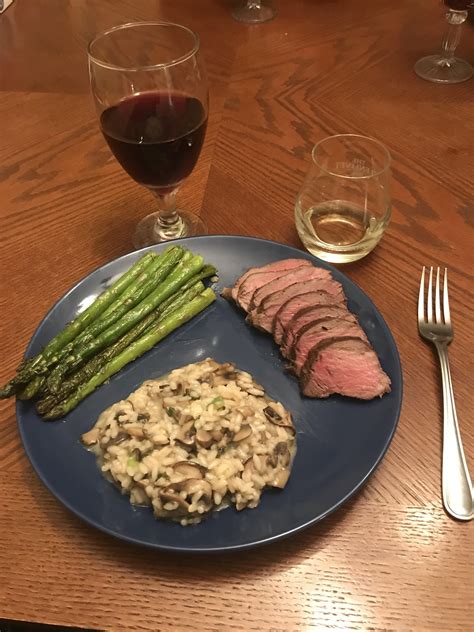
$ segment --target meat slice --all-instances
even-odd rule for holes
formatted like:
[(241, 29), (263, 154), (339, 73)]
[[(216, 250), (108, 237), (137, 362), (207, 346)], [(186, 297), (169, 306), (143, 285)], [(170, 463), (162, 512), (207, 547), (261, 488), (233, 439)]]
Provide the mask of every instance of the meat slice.
[(325, 291), (333, 297), (333, 302), (336, 303), (346, 300), (341, 284), (333, 279), (321, 279), (317, 278), (309, 281), (301, 281), (269, 295), (263, 299), (256, 311), (252, 313), (252, 319), (251, 321), (253, 325), (271, 333), (274, 333), (275, 318), (281, 307), (293, 297), (318, 291)]
[(330, 272), (323, 268), (317, 268), (312, 266), (295, 269), (267, 283), (254, 292), (249, 308), (250, 319), (251, 319), (261, 303), (266, 297), (275, 292), (282, 290), (291, 285), (298, 282), (313, 280), (317, 279), (322, 280), (332, 279)]
[(357, 337), (344, 336), (344, 337), (328, 339), (312, 348), (302, 372), (300, 381), (303, 394), (310, 397), (325, 398), (334, 393), (366, 400), (382, 395), (390, 391), (390, 379), (381, 367), (377, 355), (368, 343)]
[(317, 319), (327, 317), (337, 317), (342, 318), (346, 317), (350, 320), (354, 318), (352, 314), (347, 309), (345, 303), (334, 304), (332, 296), (325, 292), (313, 293), (313, 305), (299, 310), (286, 326), (281, 345), (281, 352), (284, 357), (290, 357), (292, 348), (300, 330), (306, 325)]
[[(248, 276), (238, 289), (235, 301), (247, 312), (250, 304), (255, 292), (262, 287), (272, 281), (278, 279), (284, 275), (288, 274), (289, 270), (281, 271), (279, 270), (271, 271), (272, 270), (264, 272), (256, 272)], [(293, 267), (292, 271), (309, 267), (305, 264)]]
[(288, 259), (272, 262), (263, 266), (259, 267), (250, 268), (237, 280), (232, 288), (224, 288), (222, 294), (225, 298), (232, 299), (237, 302), (238, 292), (241, 286), (249, 276), (255, 273), (260, 273), (273, 271), (274, 272), (280, 272), (283, 274), (287, 271), (289, 271), (294, 268), (306, 265), (307, 266), (312, 265), (310, 262), (304, 259), (298, 259), (294, 258), (292, 259)]
[(346, 318), (338, 318), (331, 317), (318, 319), (306, 325), (300, 331), (296, 339), (290, 354), (292, 361), (292, 368), (296, 375), (299, 375), (310, 353), (314, 347), (325, 340), (337, 337), (345, 337), (350, 336), (355, 338), (359, 338), (367, 342), (367, 338), (364, 332), (353, 315), (348, 312)]

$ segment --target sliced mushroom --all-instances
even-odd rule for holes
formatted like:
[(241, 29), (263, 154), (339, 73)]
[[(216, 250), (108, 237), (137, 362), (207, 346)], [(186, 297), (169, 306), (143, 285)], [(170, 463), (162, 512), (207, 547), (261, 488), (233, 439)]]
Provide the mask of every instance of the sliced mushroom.
[(148, 485), (152, 484), (151, 483), (150, 479), (146, 478), (144, 478), (137, 481), (135, 481), (135, 485), (137, 485), (143, 488), (144, 490)]
[(196, 442), (202, 447), (206, 448), (210, 447), (214, 440), (212, 435), (210, 433), (203, 429), (199, 429), (196, 433), (195, 438)]
[(212, 388), (215, 384), (214, 379), (214, 374), (211, 372), (199, 379), (197, 380), (201, 383), (206, 383), (210, 385)]
[(240, 429), (233, 437), (233, 441), (237, 443), (246, 439), (252, 434), (252, 430), (250, 426), (251, 425), (242, 425)]
[(97, 428), (92, 428), (92, 429), (82, 435), (81, 440), (84, 445), (89, 446), (94, 444), (98, 442), (99, 436), (99, 429)]
[(224, 375), (229, 372), (235, 372), (235, 365), (232, 363), (228, 362), (221, 365), (218, 365), (218, 367), (215, 371), (216, 376), (217, 375)]
[(211, 433), (212, 439), (216, 442), (217, 442), (221, 441), (224, 435), (223, 434), (220, 430), (213, 430)]
[(129, 438), (128, 434), (124, 432), (119, 432), (115, 438), (111, 438), (108, 440), (104, 442), (101, 441), (101, 446), (104, 448), (108, 448), (114, 445), (117, 445), (121, 443)]
[(173, 391), (174, 395), (178, 396), (182, 394), (183, 392), (183, 385), (181, 382), (177, 382), (179, 383), (176, 383), (176, 387), (171, 389)]
[(266, 458), (266, 462), (268, 466), (272, 468), (276, 468), (278, 464), (278, 457), (273, 451), (273, 453), (267, 456)]
[(237, 380), (237, 385), (244, 391), (251, 395), (258, 397), (263, 397), (265, 393), (264, 392), (263, 388), (259, 385), (255, 383), (250, 383), (245, 380)]
[(126, 433), (133, 437), (138, 438), (140, 439), (145, 437), (144, 433), (143, 428), (135, 426), (125, 426), (123, 429)]
[(277, 411), (270, 406), (267, 406), (267, 407), (263, 409), (263, 413), (264, 413), (268, 420), (274, 423), (278, 421), (282, 421), (282, 418)]
[(155, 446), (161, 447), (165, 446), (169, 444), (169, 439), (165, 437), (157, 437), (159, 438), (152, 437), (154, 438), (150, 438), (150, 439)]
[(231, 380), (235, 380), (238, 376), (238, 374), (233, 363), (225, 363), (219, 366), (214, 372), (214, 376), (213, 385), (223, 385), (227, 384)]
[(208, 358), (205, 362), (211, 369), (213, 371), (219, 370), (218, 369), (222, 366), (219, 364), (214, 360), (210, 358)]
[(205, 480), (201, 479), (195, 479), (191, 478), (186, 480), (179, 484), (179, 491), (183, 491), (190, 496), (194, 494), (199, 491), (203, 492), (201, 499), (212, 499), (212, 488), (209, 482)]
[(278, 460), (281, 465), (285, 467), (289, 465), (291, 457), (287, 444), (284, 442), (280, 442), (276, 444), (274, 449), (274, 453)]
[(255, 464), (252, 456), (244, 463), (244, 469), (243, 469), (241, 477), (246, 479), (246, 480), (250, 479), (252, 475), (255, 471)]
[(150, 414), (146, 413), (139, 413), (137, 416), (137, 421), (141, 423), (145, 423), (149, 421), (150, 417)]
[(286, 468), (282, 468), (276, 472), (274, 479), (269, 484), (273, 487), (275, 487), (283, 489), (288, 481), (290, 475), (290, 471)]
[(189, 397), (193, 400), (194, 400), (200, 399), (200, 396), (198, 392), (192, 389), (186, 389), (184, 395), (185, 393), (185, 396)]
[(166, 410), (167, 415), (172, 418), (179, 423), (181, 419), (181, 415), (179, 411), (172, 407), (167, 407)]
[(289, 414), (284, 418), (276, 411), (270, 406), (267, 406), (263, 411), (267, 419), (273, 424), (277, 426), (287, 429), (293, 436), (297, 433), (292, 423), (291, 417)]
[(114, 420), (118, 422), (118, 424), (120, 424), (124, 422), (128, 417), (128, 413), (127, 412), (123, 410), (120, 410), (116, 412), (114, 416)]
[(244, 406), (237, 409), (242, 415), (245, 418), (251, 417), (255, 415), (255, 413), (253, 409), (249, 406)]
[(195, 445), (195, 433), (193, 432), (194, 428), (194, 420), (191, 416), (191, 419), (182, 425), (178, 430), (176, 434), (176, 441), (182, 445), (187, 449), (189, 449)]
[(179, 494), (173, 493), (172, 488), (168, 488), (164, 490), (159, 494), (163, 504), (170, 502), (177, 504), (176, 510), (163, 510), (166, 515), (170, 515), (171, 512), (176, 512), (177, 516), (183, 513), (188, 513), (189, 505)]
[(206, 471), (206, 468), (194, 462), (190, 461), (183, 461), (176, 463), (173, 467), (174, 471), (188, 478), (193, 479), (202, 479)]

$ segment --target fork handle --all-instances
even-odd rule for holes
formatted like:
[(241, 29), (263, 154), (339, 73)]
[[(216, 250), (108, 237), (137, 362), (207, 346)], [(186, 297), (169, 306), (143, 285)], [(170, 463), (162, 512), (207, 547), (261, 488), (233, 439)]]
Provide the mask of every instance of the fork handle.
[(447, 343), (435, 343), (439, 356), (441, 371), (443, 391), (443, 442), (442, 465), (442, 487), (443, 501), (446, 511), (455, 518), (461, 520), (471, 520), (474, 516), (474, 506), (473, 491), (463, 449), (457, 417), (448, 358)]

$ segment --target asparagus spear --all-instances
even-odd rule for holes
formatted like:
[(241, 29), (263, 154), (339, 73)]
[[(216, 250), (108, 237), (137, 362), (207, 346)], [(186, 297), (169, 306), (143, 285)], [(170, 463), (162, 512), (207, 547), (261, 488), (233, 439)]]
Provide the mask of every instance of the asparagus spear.
[(91, 305), (52, 339), (41, 352), (34, 357), (22, 362), (16, 376), (6, 385), (0, 389), (0, 399), (11, 396), (16, 391), (19, 384), (27, 384), (34, 376), (45, 372), (49, 363), (54, 358), (55, 354), (78, 335), (91, 322), (103, 313), (108, 306), (115, 300), (157, 255), (152, 252), (146, 254), (139, 260), (111, 286), (99, 295)]
[(47, 387), (54, 395), (59, 389), (62, 377), (65, 373), (74, 369), (97, 352), (114, 343), (118, 338), (129, 330), (138, 322), (170, 296), (190, 278), (201, 270), (203, 266), (203, 257), (193, 255), (189, 261), (185, 261), (185, 256), (166, 280), (159, 284), (157, 288), (139, 304), (126, 313), (123, 317), (103, 332), (96, 338), (74, 350), (74, 354), (64, 359), (54, 370), (48, 378)]
[[(114, 313), (111, 313), (106, 320), (106, 327), (102, 327), (102, 323), (97, 324), (95, 330), (96, 336), (90, 336), (82, 337), (73, 342), (71, 347), (67, 347), (67, 354), (62, 354), (57, 365), (52, 371), (48, 377), (46, 383), (47, 387), (53, 394), (56, 393), (65, 374), (71, 371), (82, 363), (82, 359), (77, 357), (81, 352), (89, 343), (93, 344), (94, 340), (103, 331), (105, 331), (115, 323), (118, 319), (114, 317)], [(150, 294), (153, 289), (156, 289), (155, 285), (149, 284), (143, 293), (143, 287), (140, 292), (142, 296), (141, 300), (143, 300)], [(191, 260), (193, 256), (189, 251), (185, 251), (181, 258), (183, 265)], [(178, 258), (171, 256), (171, 260), (173, 264), (177, 263)], [(167, 262), (165, 269), (167, 273), (171, 270)], [(130, 310), (124, 309), (122, 316)], [(163, 277), (160, 281), (164, 281)]]
[(35, 376), (30, 382), (22, 387), (16, 394), (17, 399), (22, 400), (27, 400), (31, 399), (37, 395), (37, 394), (43, 386), (45, 381), (45, 376)]
[(127, 364), (151, 349), (154, 345), (180, 326), (202, 311), (215, 300), (216, 296), (212, 289), (207, 288), (198, 296), (180, 308), (174, 311), (154, 326), (147, 332), (104, 366), (100, 372), (95, 375), (86, 383), (79, 387), (73, 395), (49, 411), (44, 418), (50, 420), (64, 416), (74, 408), (100, 385), (120, 370)]
[(173, 311), (186, 304), (202, 292), (205, 288), (201, 281), (197, 281), (187, 290), (171, 297), (173, 301), (164, 308), (164, 303), (154, 311), (150, 313), (116, 342), (91, 359), (82, 367), (64, 381), (56, 395), (48, 394), (39, 401), (36, 406), (38, 413), (44, 414), (76, 390), (78, 386), (89, 380), (96, 374), (114, 357), (126, 349), (132, 342), (145, 333), (161, 319), (167, 316)]
[[(74, 348), (80, 344), (84, 344), (106, 329), (150, 293), (155, 286), (164, 279), (172, 268), (182, 256), (183, 252), (181, 248), (173, 247), (152, 259), (139, 276), (135, 278), (125, 290), (97, 319), (93, 321), (73, 340), (56, 353), (48, 364), (49, 370), (52, 365), (60, 363), (65, 357), (73, 353)], [(38, 393), (39, 389), (45, 384), (45, 380), (40, 381), (33, 377), (36, 388), (30, 386), (23, 389), (20, 399), (29, 399)]]
[(100, 317), (101, 319), (107, 316), (121, 305), (123, 301), (127, 300), (139, 289), (153, 277), (153, 274), (159, 270), (172, 258), (175, 263), (182, 257), (185, 251), (181, 247), (175, 246), (171, 246), (155, 257), (150, 264), (126, 289), (103, 313)]
[[(78, 385), (90, 377), (104, 363), (119, 352), (145, 331), (148, 326), (155, 321), (157, 317), (162, 317), (192, 299), (204, 289), (204, 285), (200, 281), (213, 275), (217, 272), (214, 266), (206, 264), (199, 273), (190, 278), (178, 291), (163, 302), (156, 310), (152, 312), (115, 343), (87, 362), (85, 366), (78, 370), (62, 383), (56, 395), (49, 393), (47, 389), (43, 389), (43, 396), (37, 405), (37, 409), (40, 414), (44, 413), (76, 389)], [(25, 387), (22, 392), (22, 399), (30, 399), (39, 393), (44, 384), (44, 379), (39, 382), (34, 378), (35, 385)]]
[(172, 295), (167, 299), (160, 304), (160, 309), (164, 311), (169, 305), (173, 305), (175, 300), (178, 298), (181, 293), (187, 290), (195, 285), (199, 281), (203, 280), (207, 278), (215, 275), (217, 271), (215, 267), (209, 264), (205, 264), (201, 270), (196, 274), (186, 281), (179, 289), (179, 290)]
[(71, 343), (72, 347), (69, 351), (73, 354), (73, 350), (79, 346), (94, 338), (118, 320), (130, 309), (142, 301), (158, 284), (162, 282), (176, 265), (183, 255), (183, 249), (175, 247), (167, 251), (155, 259), (143, 272), (125, 291), (97, 320), (93, 322)]

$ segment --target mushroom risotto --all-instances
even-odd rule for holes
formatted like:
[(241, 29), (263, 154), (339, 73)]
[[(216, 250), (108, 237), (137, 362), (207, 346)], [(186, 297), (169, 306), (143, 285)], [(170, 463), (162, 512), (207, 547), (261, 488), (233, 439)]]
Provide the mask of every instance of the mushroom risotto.
[(284, 488), (289, 478), (292, 461), (296, 450), (295, 432), (290, 413), (279, 403), (268, 398), (262, 387), (255, 383), (250, 374), (237, 369), (232, 363), (218, 364), (212, 358), (174, 370), (162, 379), (146, 381), (125, 400), (115, 403), (100, 415), (94, 427), (82, 436), (83, 443), (94, 451), (103, 474), (129, 495), (131, 504), (146, 505), (151, 504), (157, 517), (177, 520), (183, 525), (197, 523), (210, 511), (234, 504), (238, 510), (257, 507), (265, 487)]

